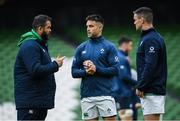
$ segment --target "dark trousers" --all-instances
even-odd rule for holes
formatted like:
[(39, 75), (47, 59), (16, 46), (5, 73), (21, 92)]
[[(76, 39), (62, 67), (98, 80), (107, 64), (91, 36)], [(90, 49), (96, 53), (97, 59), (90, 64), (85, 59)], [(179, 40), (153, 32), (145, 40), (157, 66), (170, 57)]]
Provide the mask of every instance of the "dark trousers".
[(47, 109), (17, 109), (17, 119), (18, 121), (27, 120), (43, 120), (44, 121), (47, 115)]

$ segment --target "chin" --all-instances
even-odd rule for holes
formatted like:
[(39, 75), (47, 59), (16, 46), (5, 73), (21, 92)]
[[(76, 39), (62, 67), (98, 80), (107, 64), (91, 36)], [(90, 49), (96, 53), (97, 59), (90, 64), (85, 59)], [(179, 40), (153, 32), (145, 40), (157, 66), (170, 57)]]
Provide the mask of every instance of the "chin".
[(89, 38), (93, 36), (89, 35), (88, 35)]

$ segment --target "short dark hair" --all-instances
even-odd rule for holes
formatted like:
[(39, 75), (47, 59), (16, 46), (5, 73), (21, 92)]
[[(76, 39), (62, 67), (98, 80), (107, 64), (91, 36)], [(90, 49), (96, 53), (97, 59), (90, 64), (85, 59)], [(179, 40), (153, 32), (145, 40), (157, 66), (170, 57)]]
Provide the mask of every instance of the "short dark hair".
[(133, 13), (139, 15), (144, 18), (146, 22), (151, 23), (153, 22), (153, 12), (151, 8), (147, 7), (141, 7), (137, 9), (138, 10), (133, 11)]
[(104, 26), (104, 19), (102, 18), (103, 17), (97, 14), (90, 14), (92, 15), (88, 15), (86, 18), (86, 22), (87, 21), (89, 20), (99, 22), (103, 24)]
[(36, 29), (41, 26), (41, 27), (45, 26), (47, 21), (52, 21), (52, 18), (46, 15), (41, 14), (36, 16), (35, 16), (33, 21), (32, 26), (35, 30)]
[(123, 36), (124, 37), (121, 37), (118, 41), (119, 46), (123, 44), (123, 43), (127, 43), (132, 42), (132, 39), (131, 39), (127, 37)]

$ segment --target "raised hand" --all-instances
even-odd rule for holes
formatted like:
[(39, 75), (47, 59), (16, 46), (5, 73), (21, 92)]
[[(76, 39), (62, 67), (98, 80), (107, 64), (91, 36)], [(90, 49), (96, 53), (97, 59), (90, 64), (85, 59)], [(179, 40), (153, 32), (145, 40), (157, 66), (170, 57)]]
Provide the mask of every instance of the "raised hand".
[(65, 59), (65, 56), (59, 57), (61, 56), (57, 56), (55, 60), (60, 68), (63, 64), (63, 60)]
[(144, 98), (144, 92), (140, 91), (141, 90), (136, 89), (136, 95), (140, 97), (140, 98)]

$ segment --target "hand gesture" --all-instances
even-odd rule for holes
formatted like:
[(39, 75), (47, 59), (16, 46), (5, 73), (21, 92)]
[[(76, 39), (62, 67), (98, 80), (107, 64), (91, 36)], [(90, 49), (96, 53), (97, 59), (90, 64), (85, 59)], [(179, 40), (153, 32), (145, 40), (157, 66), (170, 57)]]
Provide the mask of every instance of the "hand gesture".
[(140, 97), (140, 98), (144, 98), (144, 92), (140, 91), (141, 90), (136, 89), (136, 95)]
[(59, 57), (61, 56), (57, 56), (55, 60), (60, 68), (63, 64), (63, 61), (65, 57), (66, 56)]

